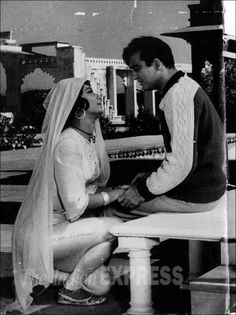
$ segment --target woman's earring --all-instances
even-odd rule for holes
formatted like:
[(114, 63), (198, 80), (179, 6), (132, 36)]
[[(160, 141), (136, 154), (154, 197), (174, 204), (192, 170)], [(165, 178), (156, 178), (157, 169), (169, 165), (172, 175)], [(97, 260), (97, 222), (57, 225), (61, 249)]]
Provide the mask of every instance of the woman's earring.
[(83, 119), (85, 117), (86, 113), (86, 112), (82, 107), (81, 111), (82, 109), (83, 113), (81, 116), (78, 116), (77, 111), (75, 113), (76, 118), (79, 120)]

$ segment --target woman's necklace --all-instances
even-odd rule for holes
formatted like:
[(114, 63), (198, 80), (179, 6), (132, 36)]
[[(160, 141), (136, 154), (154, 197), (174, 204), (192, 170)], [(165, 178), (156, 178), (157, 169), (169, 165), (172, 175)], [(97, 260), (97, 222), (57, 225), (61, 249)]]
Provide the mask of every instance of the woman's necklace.
[(87, 135), (89, 136), (89, 141), (91, 142), (92, 140), (95, 144), (96, 136), (92, 133), (90, 133), (83, 130), (77, 127), (73, 126), (71, 126), (74, 130), (78, 132), (78, 131), (82, 132)]

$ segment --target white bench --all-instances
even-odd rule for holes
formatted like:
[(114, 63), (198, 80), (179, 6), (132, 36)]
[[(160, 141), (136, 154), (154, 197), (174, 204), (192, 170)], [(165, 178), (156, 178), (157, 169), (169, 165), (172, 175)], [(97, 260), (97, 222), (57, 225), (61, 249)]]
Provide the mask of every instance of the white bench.
[[(152, 306), (150, 281), (151, 277), (150, 255), (150, 251), (152, 247), (159, 244), (160, 240), (170, 238), (177, 239), (213, 241), (218, 241), (222, 243), (222, 257), (221, 262), (223, 265), (228, 264), (236, 266), (235, 257), (235, 190), (228, 193), (231, 204), (227, 212), (227, 204), (226, 199), (213, 210), (209, 212), (197, 213), (158, 213), (139, 219), (117, 225), (112, 227), (111, 231), (114, 235), (118, 236), (120, 249), (124, 249), (129, 252), (131, 277), (130, 278), (130, 288), (131, 294), (130, 307), (126, 312), (130, 315), (154, 315), (155, 311)], [(11, 245), (12, 225), (1, 224), (1, 253), (11, 253)], [(229, 251), (229, 257), (226, 256), (225, 247), (232, 245)], [(9, 264), (11, 264), (11, 255), (9, 255)]]
[[(226, 196), (218, 206), (213, 211), (198, 213), (159, 213), (117, 225), (112, 227), (110, 232), (118, 237), (120, 247), (125, 248), (129, 251), (130, 265), (130, 271), (133, 275), (130, 278), (130, 291), (131, 295), (130, 306), (126, 314), (133, 315), (154, 315), (155, 311), (152, 306), (151, 291), (151, 284), (150, 251), (152, 247), (159, 244), (159, 239), (164, 238), (211, 241), (218, 241), (222, 243), (222, 247), (221, 264), (227, 264), (228, 257), (226, 251), (228, 242), (235, 242), (235, 195), (235, 191), (231, 191), (230, 198), (234, 203), (231, 207), (231, 211), (227, 210), (227, 200)], [(235, 265), (235, 252), (229, 251), (229, 263)], [(136, 270), (137, 266), (141, 270), (145, 270), (145, 273)]]

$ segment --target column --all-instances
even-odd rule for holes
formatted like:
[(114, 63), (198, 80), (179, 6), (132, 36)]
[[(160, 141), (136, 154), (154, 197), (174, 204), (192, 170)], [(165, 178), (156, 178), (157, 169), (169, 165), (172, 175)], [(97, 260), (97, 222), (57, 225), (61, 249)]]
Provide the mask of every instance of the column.
[(154, 108), (155, 104), (154, 99), (153, 100), (154, 95), (153, 91), (144, 91), (144, 111), (151, 115), (155, 114), (154, 113)]
[(117, 105), (117, 86), (116, 73), (116, 69), (113, 67), (113, 93), (114, 93), (113, 96), (114, 104), (113, 102), (114, 117), (118, 116)]
[(130, 266), (130, 307), (124, 315), (155, 315), (156, 313), (152, 306), (151, 287), (151, 269), (150, 252), (151, 248), (159, 243), (158, 241), (151, 239), (139, 237), (119, 237), (119, 245), (121, 248), (125, 248), (129, 250)]
[(110, 103), (113, 107), (114, 115), (117, 116), (117, 94), (116, 77), (116, 71), (113, 66), (108, 66), (106, 72), (107, 90), (107, 96), (110, 101)]
[(70, 78), (74, 77), (74, 48), (71, 46), (67, 47), (64, 47), (56, 48), (56, 56), (57, 64), (56, 77), (55, 82), (57, 82), (61, 80), (62, 79)]
[(73, 64), (74, 73), (74, 77), (83, 78), (86, 76), (86, 69), (85, 58), (85, 54), (82, 50), (82, 47), (77, 46), (73, 46), (74, 59)]
[(131, 70), (127, 70), (126, 74), (127, 82), (127, 87), (125, 90), (125, 102), (126, 114), (135, 114), (135, 95), (134, 84), (133, 73)]
[(201, 41), (195, 39), (191, 39), (190, 42), (191, 46), (192, 64), (192, 75), (193, 79), (197, 81), (200, 85), (201, 83), (201, 71), (202, 69), (205, 65), (205, 60), (207, 60), (208, 59), (206, 55), (206, 49), (203, 38)]
[(138, 113), (138, 109), (137, 94), (137, 80), (134, 80), (134, 116), (137, 117)]
[(152, 113), (155, 117), (156, 115), (156, 94), (155, 96), (156, 91), (154, 90), (152, 90), (152, 106), (153, 104)]
[(223, 123), (225, 121), (225, 77), (224, 67), (223, 48), (223, 33), (220, 35), (216, 36), (216, 40), (215, 49), (213, 52), (212, 65), (213, 63), (213, 84), (214, 88), (213, 90), (214, 104), (219, 115)]
[(6, 89), (6, 107), (7, 111), (12, 112), (13, 112), (14, 115), (21, 112), (21, 81), (20, 72), (17, 66), (13, 64), (13, 67), (6, 67), (6, 82), (7, 80)]

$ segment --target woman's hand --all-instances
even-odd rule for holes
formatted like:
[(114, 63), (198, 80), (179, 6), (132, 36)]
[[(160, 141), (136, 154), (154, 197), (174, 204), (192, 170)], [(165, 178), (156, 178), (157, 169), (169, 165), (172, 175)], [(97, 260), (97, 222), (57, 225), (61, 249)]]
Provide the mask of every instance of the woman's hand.
[(139, 193), (135, 185), (131, 185), (118, 199), (118, 203), (119, 201), (122, 206), (123, 206), (131, 209), (139, 206), (144, 200), (142, 196)]
[(109, 186), (110, 187), (98, 187), (97, 191), (95, 192), (97, 193), (101, 193), (103, 191), (108, 193), (113, 190), (113, 188)]
[(110, 191), (109, 192), (108, 194), (110, 199), (110, 203), (114, 202), (115, 201), (121, 196), (122, 196), (125, 191), (125, 189), (121, 188), (116, 188)]

